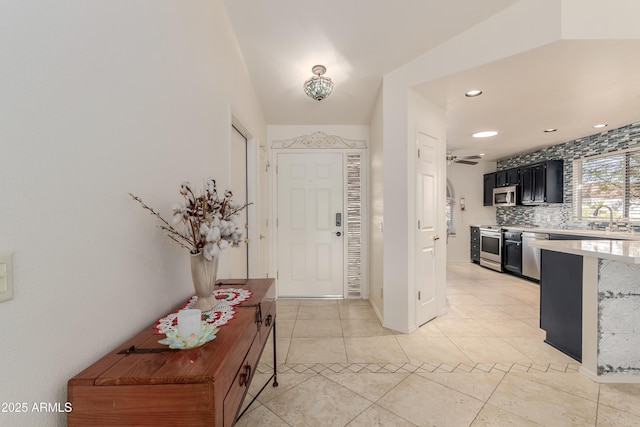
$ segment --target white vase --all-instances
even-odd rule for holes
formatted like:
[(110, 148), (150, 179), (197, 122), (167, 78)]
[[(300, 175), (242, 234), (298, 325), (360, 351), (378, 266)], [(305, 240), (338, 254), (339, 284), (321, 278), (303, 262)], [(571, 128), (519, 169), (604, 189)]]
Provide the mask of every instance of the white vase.
[(195, 293), (198, 298), (193, 308), (199, 309), (203, 311), (207, 311), (216, 307), (217, 301), (213, 293), (215, 286), (217, 275), (219, 256), (213, 256), (212, 260), (207, 260), (201, 252), (197, 254), (191, 254), (191, 269), (192, 277)]

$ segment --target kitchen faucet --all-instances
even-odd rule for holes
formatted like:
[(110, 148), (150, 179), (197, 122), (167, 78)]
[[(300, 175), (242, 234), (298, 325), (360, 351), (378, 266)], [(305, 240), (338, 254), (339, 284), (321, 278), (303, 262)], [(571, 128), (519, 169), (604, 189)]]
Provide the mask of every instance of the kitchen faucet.
[(601, 208), (605, 208), (609, 210), (610, 221), (609, 224), (609, 230), (612, 231), (614, 230), (613, 216), (613, 212), (612, 208), (606, 205), (599, 205), (595, 210), (593, 214), (594, 216), (598, 216), (599, 212)]

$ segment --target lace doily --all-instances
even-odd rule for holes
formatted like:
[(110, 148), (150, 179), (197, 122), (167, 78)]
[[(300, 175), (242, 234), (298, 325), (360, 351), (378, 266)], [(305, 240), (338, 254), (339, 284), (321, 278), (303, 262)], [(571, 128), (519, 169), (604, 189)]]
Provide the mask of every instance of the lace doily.
[[(219, 302), (215, 309), (202, 312), (203, 321), (217, 328), (226, 324), (235, 317), (236, 310), (235, 306), (249, 299), (252, 295), (251, 291), (246, 289), (226, 288), (214, 290), (213, 294)], [(154, 327), (156, 334), (165, 334), (169, 331), (175, 330), (177, 326), (177, 314), (179, 310), (193, 307), (198, 298), (194, 294), (186, 304), (177, 311), (169, 314), (159, 320)]]

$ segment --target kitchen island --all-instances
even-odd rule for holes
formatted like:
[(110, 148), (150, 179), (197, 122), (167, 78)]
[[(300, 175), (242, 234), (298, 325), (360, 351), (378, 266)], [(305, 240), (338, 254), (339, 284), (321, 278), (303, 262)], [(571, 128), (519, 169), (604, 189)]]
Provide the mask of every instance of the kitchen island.
[[(572, 280), (581, 286), (581, 373), (598, 382), (619, 382), (640, 383), (640, 240), (541, 240), (531, 244), (540, 249), (548, 256), (543, 257), (541, 290), (551, 283), (544, 283), (544, 277), (554, 277), (560, 268), (551, 261), (545, 262), (545, 258), (552, 261), (553, 255), (579, 257), (582, 261), (582, 274), (573, 276)], [(559, 304), (555, 309), (556, 315), (564, 310), (563, 304)], [(550, 316), (541, 311), (541, 325), (545, 323), (544, 316)], [(560, 333), (554, 339), (565, 340)], [(563, 346), (565, 342), (557, 342), (553, 345)]]

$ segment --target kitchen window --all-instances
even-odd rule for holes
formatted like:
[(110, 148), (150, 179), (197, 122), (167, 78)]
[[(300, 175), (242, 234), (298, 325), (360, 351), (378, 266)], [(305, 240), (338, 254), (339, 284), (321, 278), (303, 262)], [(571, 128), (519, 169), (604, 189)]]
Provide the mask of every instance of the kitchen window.
[[(574, 216), (579, 220), (593, 220), (594, 210), (599, 206), (605, 205), (612, 209), (614, 219), (627, 219), (633, 221), (640, 221), (640, 147), (581, 159), (573, 161), (574, 211)], [(601, 213), (597, 218), (608, 219), (607, 215)]]

